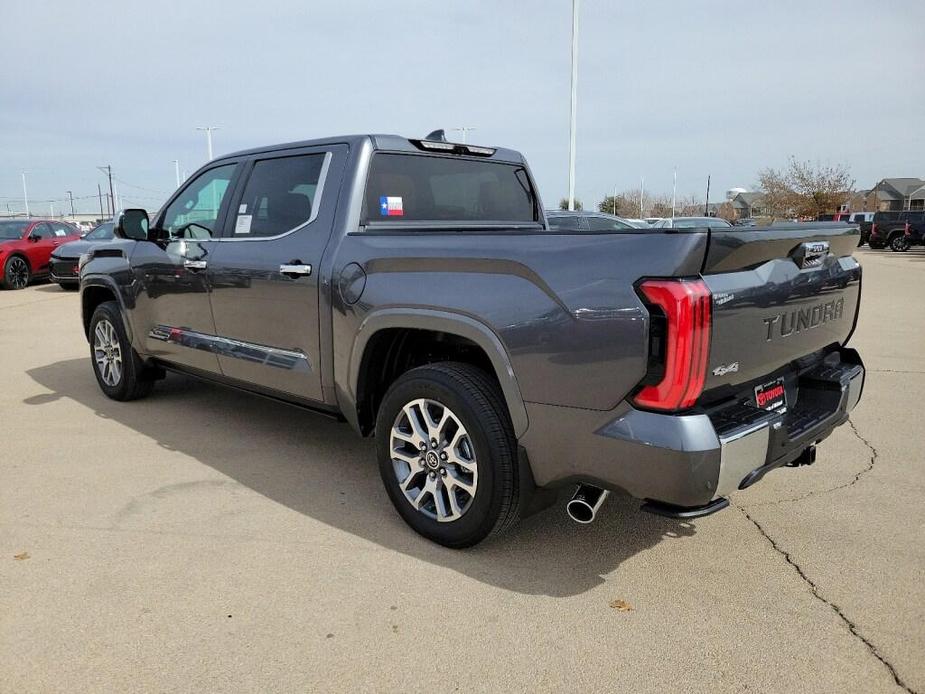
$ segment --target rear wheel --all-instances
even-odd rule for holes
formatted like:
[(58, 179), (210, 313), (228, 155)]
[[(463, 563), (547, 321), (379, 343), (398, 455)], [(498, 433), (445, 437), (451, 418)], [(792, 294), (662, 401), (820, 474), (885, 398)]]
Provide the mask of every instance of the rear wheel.
[(122, 401), (134, 400), (147, 396), (153, 387), (155, 376), (152, 370), (146, 368), (131, 345), (124, 327), (118, 305), (112, 300), (100, 304), (93, 313), (89, 328), (91, 360), (95, 376), (102, 391), (112, 399)]
[(22, 256), (14, 255), (8, 258), (4, 265), (4, 271), (2, 281), (4, 288), (13, 290), (24, 289), (29, 283), (31, 276), (31, 271), (27, 262)]
[(472, 546), (492, 534), (504, 530), (516, 520), (519, 497), (515, 441), (511, 424), (498, 387), (482, 370), (466, 364), (446, 362), (416, 368), (404, 374), (391, 386), (379, 409), (376, 426), (377, 451), (381, 477), (391, 500), (397, 511), (411, 528), (432, 541), (453, 548)]
[(892, 251), (897, 252), (902, 252), (907, 251), (909, 247), (909, 243), (904, 234), (895, 234), (890, 240), (889, 244)]

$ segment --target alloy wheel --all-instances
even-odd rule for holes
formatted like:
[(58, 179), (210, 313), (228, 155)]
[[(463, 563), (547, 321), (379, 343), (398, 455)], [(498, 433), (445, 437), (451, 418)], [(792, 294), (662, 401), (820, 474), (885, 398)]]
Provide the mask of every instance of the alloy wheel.
[(478, 469), (474, 446), (468, 433), (459, 418), (446, 405), (430, 399), (416, 399), (406, 404), (398, 414), (391, 430), (390, 442), (392, 466), (400, 489), (409, 503), (420, 513), (439, 522), (452, 522), (462, 517), (471, 506), (477, 489)]
[(22, 289), (27, 286), (29, 277), (29, 271), (27, 263), (21, 257), (14, 257), (9, 262), (7, 270), (7, 280), (9, 285), (14, 289)]
[(115, 328), (110, 321), (103, 319), (97, 323), (94, 332), (94, 357), (100, 376), (105, 384), (111, 387), (117, 386), (121, 382), (123, 368), (121, 346)]

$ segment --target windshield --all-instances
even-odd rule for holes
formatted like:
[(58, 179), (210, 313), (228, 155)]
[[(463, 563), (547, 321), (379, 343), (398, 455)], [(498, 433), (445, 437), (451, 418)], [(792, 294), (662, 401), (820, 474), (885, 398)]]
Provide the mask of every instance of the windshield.
[(30, 222), (26, 221), (0, 221), (0, 240), (11, 240), (20, 239), (26, 228), (29, 226)]
[(111, 222), (103, 222), (83, 237), (87, 240), (111, 240), (114, 236), (113, 232), (114, 224)]
[(506, 222), (537, 223), (540, 218), (539, 207), (525, 167), (516, 165), (452, 157), (377, 153), (372, 159), (366, 193), (365, 219), (369, 222), (399, 223), (403, 222)]

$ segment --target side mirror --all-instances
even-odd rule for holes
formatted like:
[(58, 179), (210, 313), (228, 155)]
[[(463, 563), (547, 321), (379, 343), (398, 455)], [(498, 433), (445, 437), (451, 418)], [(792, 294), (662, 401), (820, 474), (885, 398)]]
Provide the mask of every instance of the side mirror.
[(142, 209), (126, 209), (119, 212), (114, 227), (114, 235), (119, 238), (139, 240), (148, 240), (149, 219), (146, 211)]

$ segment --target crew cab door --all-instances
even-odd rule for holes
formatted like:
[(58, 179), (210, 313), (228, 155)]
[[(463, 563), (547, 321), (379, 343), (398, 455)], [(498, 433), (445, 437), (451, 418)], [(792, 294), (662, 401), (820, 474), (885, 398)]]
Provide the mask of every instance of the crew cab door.
[(139, 333), (148, 354), (171, 363), (211, 373), (220, 373), (215, 346), (215, 330), (209, 299), (208, 267), (218, 242), (217, 231), (225, 217), (239, 166), (237, 162), (224, 161), (203, 171), (181, 188), (152, 224), (161, 237), (159, 241), (139, 241), (132, 256), (132, 266), (139, 289), (131, 318), (135, 330)]
[(347, 153), (346, 145), (305, 148), (256, 155), (247, 164), (220, 241), (208, 266), (212, 292), (212, 310), (221, 346), (218, 358), (224, 375), (254, 385), (316, 401), (323, 401), (320, 366), (319, 295), (321, 258), (331, 235), (339, 184)]

